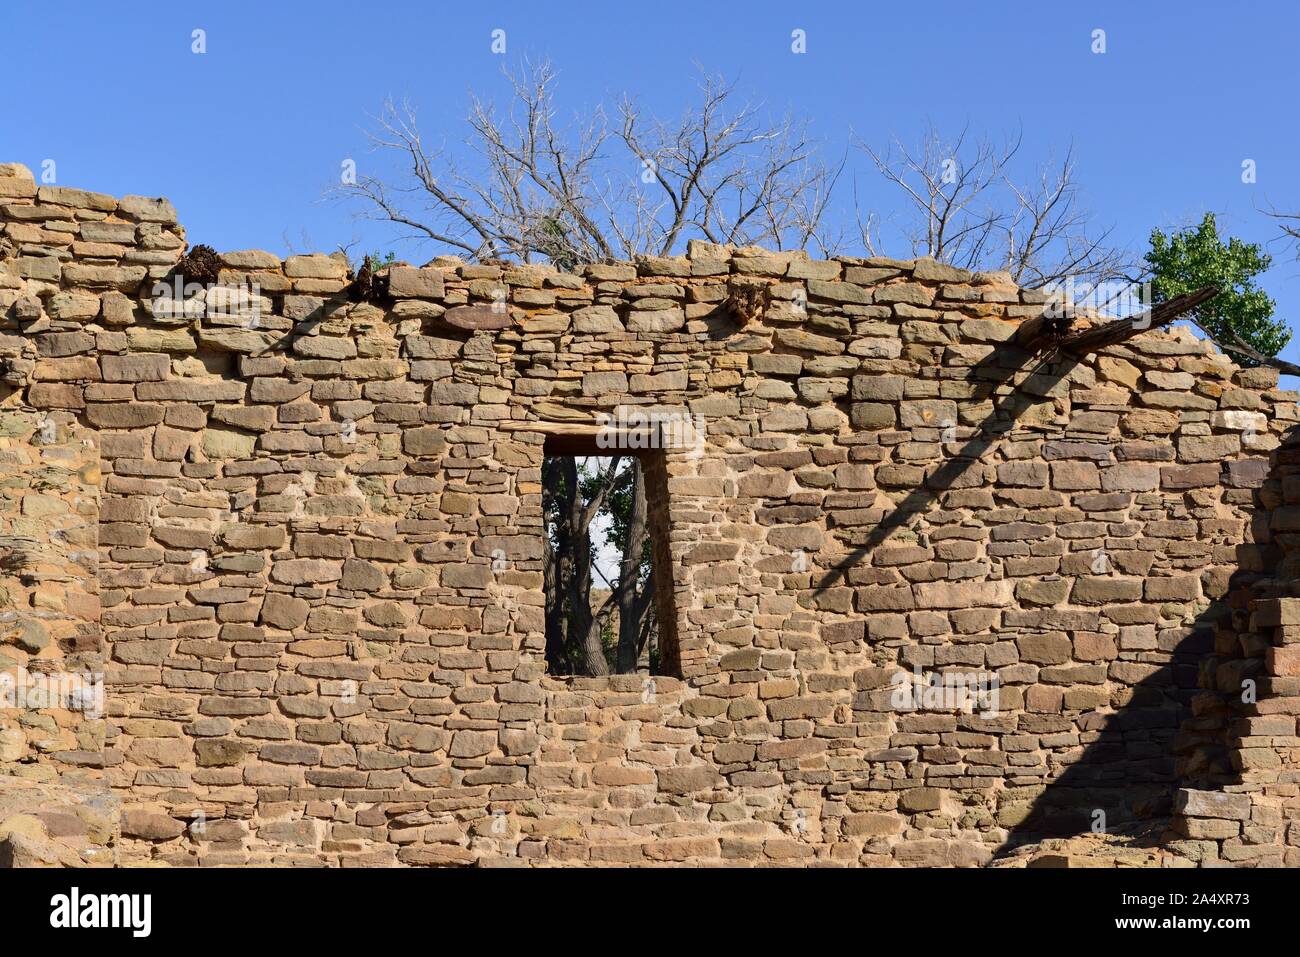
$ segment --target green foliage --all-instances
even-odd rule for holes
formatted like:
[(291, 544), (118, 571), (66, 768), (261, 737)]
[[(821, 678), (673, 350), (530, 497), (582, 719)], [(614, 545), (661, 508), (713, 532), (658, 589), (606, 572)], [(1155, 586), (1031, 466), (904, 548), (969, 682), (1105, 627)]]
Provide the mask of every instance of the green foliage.
[[(1238, 337), (1262, 354), (1273, 357), (1289, 342), (1292, 333), (1284, 322), (1272, 319), (1275, 302), (1255, 284), (1255, 277), (1269, 268), (1272, 259), (1257, 245), (1229, 236), (1226, 241), (1219, 235), (1214, 214), (1207, 213), (1198, 227), (1167, 235), (1158, 229), (1152, 231), (1146, 261), (1152, 273), (1154, 301), (1158, 303), (1209, 285), (1216, 285), (1223, 291), (1197, 311), (1198, 322), (1221, 344), (1234, 345)], [(1259, 364), (1235, 354), (1233, 358), (1245, 365)]]
[(391, 251), (381, 255), (378, 251), (367, 254), (363, 259), (369, 265), (372, 271), (377, 271), (394, 265), (397, 261), (395, 254)]

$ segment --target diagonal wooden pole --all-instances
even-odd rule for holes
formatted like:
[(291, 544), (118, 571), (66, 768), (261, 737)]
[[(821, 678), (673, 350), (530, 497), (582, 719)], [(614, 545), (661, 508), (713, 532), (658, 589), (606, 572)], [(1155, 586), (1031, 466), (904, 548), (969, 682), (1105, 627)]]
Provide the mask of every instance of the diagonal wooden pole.
[(1074, 315), (1045, 313), (1024, 323), (1017, 334), (1017, 343), (1027, 351), (1036, 354), (1051, 350), (1067, 352), (1077, 355), (1085, 355), (1128, 340), (1144, 332), (1165, 326), (1216, 296), (1220, 290), (1214, 286), (1207, 286), (1156, 305), (1147, 311), (1077, 331), (1072, 331)]

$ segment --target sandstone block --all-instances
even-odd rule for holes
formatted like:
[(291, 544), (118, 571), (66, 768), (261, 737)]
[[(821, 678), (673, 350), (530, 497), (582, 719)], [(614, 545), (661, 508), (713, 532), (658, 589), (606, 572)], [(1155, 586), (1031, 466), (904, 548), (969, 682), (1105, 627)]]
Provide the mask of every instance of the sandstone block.
[(917, 608), (953, 609), (984, 606), (996, 607), (1010, 604), (1013, 596), (1013, 583), (1009, 581), (946, 582), (921, 582), (913, 587)]
[(341, 563), (311, 559), (285, 559), (274, 563), (271, 568), (271, 578), (278, 582), (295, 585), (338, 581), (342, 576)]
[(1174, 810), (1191, 818), (1222, 818), (1226, 820), (1247, 820), (1251, 815), (1251, 796), (1247, 794), (1237, 794), (1218, 791), (1198, 791), (1194, 788), (1180, 788), (1174, 795)]
[(256, 436), (230, 430), (210, 428), (203, 432), (201, 442), (202, 450), (210, 459), (242, 459), (250, 457), (253, 453), (257, 440)]
[(657, 786), (659, 791), (671, 794), (688, 794), (712, 789), (719, 783), (720, 777), (714, 767), (707, 765), (665, 768), (657, 771)]
[(1142, 579), (1098, 576), (1086, 576), (1076, 579), (1071, 594), (1071, 600), (1079, 604), (1105, 604), (1114, 602), (1135, 601), (1140, 600), (1143, 588)]
[(180, 836), (186, 829), (185, 825), (168, 815), (141, 809), (128, 809), (122, 813), (121, 826), (123, 835), (152, 841), (166, 841)]
[(405, 297), (435, 299), (441, 299), (444, 295), (444, 278), (441, 270), (434, 268), (416, 268), (401, 266), (394, 266), (388, 270), (390, 295), (398, 298)]

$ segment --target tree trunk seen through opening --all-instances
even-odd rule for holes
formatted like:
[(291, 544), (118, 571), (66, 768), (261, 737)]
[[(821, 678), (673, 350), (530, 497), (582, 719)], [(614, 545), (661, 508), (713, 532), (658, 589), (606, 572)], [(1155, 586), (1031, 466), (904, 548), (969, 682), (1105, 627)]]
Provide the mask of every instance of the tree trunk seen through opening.
[(657, 657), (651, 549), (645, 477), (640, 461), (635, 456), (589, 457), (547, 455), (542, 469), (545, 524), (546, 658), (551, 674), (594, 676), (656, 671)]

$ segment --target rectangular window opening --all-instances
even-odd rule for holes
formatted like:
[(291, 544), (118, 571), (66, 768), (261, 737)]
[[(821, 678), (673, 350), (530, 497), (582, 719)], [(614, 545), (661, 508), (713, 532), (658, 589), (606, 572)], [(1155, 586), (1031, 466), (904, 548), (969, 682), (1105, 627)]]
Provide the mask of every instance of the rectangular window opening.
[(598, 447), (594, 436), (548, 436), (545, 446), (542, 475), (545, 547), (544, 586), (546, 593), (546, 657), (548, 673), (559, 676), (594, 676), (633, 674), (680, 676), (669, 535), (666, 464), (663, 450)]

